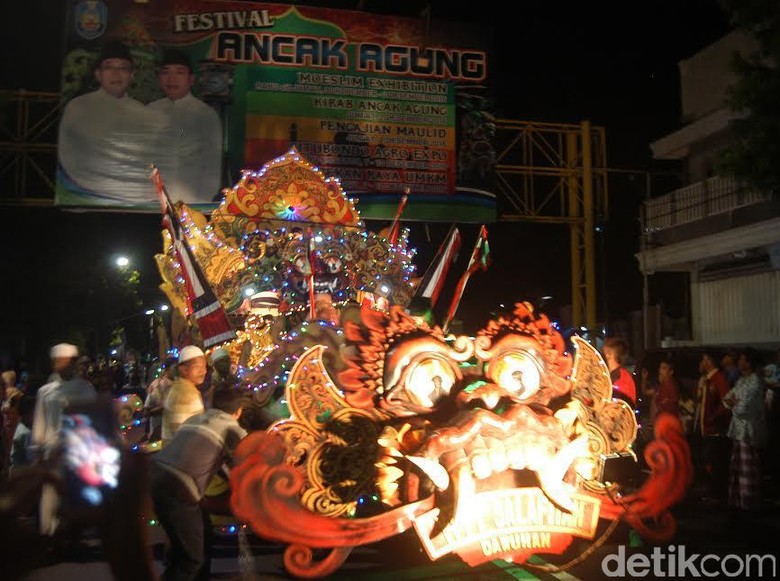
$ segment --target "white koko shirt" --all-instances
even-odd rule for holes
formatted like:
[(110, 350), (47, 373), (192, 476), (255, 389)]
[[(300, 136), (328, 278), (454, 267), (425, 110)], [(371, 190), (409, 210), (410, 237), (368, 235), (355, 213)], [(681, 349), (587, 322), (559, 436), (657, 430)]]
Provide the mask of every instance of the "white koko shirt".
[(59, 128), (58, 155), (60, 166), (75, 185), (112, 205), (130, 205), (157, 201), (154, 187), (149, 179), (151, 164), (154, 158), (153, 148), (157, 140), (157, 136), (164, 128), (165, 118), (128, 96), (118, 98), (101, 89), (72, 99), (65, 107)]
[(185, 97), (175, 100), (164, 98), (150, 103), (147, 108), (165, 116), (166, 122), (155, 148), (156, 158), (154, 162), (159, 169), (167, 190), (173, 202), (182, 201), (186, 203), (209, 202), (219, 193), (221, 186), (222, 150), (222, 126), (221, 121), (215, 110), (189, 93)]

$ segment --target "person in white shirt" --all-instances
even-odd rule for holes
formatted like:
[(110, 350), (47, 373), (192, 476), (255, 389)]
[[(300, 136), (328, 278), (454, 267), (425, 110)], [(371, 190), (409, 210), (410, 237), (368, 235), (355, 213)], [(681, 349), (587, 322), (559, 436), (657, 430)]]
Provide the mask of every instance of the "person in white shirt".
[(171, 440), (178, 429), (187, 419), (204, 411), (204, 406), (201, 393), (198, 388), (203, 384), (207, 374), (207, 364), (205, 355), (201, 349), (196, 346), (189, 345), (182, 348), (180, 352), (177, 366), (178, 376), (171, 385), (163, 406), (161, 434), (163, 445), (165, 445)]
[(742, 510), (758, 509), (761, 505), (763, 481), (761, 466), (761, 451), (766, 443), (767, 432), (764, 387), (762, 380), (755, 371), (757, 367), (756, 354), (751, 350), (746, 350), (739, 354), (738, 365), (741, 375), (734, 386), (723, 398), (723, 404), (733, 411), (727, 435), (733, 442), (730, 468), (729, 505)]
[[(34, 459), (39, 462), (46, 459), (57, 450), (60, 443), (63, 413), (66, 407), (73, 405), (82, 405), (96, 400), (96, 391), (92, 384), (77, 375), (77, 367), (78, 349), (72, 344), (59, 344), (52, 348), (51, 357), (55, 361), (65, 359), (69, 361), (68, 365), (58, 370), (61, 380), (44, 385), (37, 393), (31, 437), (32, 444), (31, 451)], [(52, 485), (45, 485), (42, 492), (40, 507), (40, 528), (42, 535), (53, 536), (59, 524), (58, 513), (60, 502), (59, 496)]]
[(168, 50), (163, 54), (158, 71), (158, 80), (166, 97), (148, 104), (148, 108), (166, 116), (165, 130), (161, 135), (155, 151), (156, 158), (155, 163), (173, 200), (188, 203), (209, 203), (220, 193), (222, 160), (222, 123), (214, 109), (192, 95), (191, 89), (196, 81), (188, 55), (180, 51)]
[(59, 128), (58, 147), (59, 179), (68, 189), (89, 195), (93, 202), (111, 205), (131, 205), (156, 202), (156, 192), (149, 179), (150, 165), (153, 161), (152, 148), (159, 133), (164, 131), (165, 119), (126, 94), (133, 80), (133, 63), (129, 48), (121, 43), (112, 40), (103, 46), (94, 74), (100, 86), (96, 91), (74, 98), (65, 106)]

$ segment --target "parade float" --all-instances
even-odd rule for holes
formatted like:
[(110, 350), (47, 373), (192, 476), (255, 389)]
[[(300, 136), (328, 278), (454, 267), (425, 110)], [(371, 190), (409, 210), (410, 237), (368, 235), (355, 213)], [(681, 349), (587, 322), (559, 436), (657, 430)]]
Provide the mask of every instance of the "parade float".
[(636, 414), (624, 401), (613, 399), (609, 372), (597, 349), (576, 335), (566, 342), (551, 322), (528, 303), (518, 303), (511, 312), (488, 321), (474, 336), (451, 336), (411, 306), (418, 286), (406, 233), (394, 226), (380, 233), (369, 232), (337, 179), (325, 176), (293, 150), (255, 172), (246, 172), (209, 219), (184, 205), (167, 206), (168, 228), (163, 232), (164, 252), (156, 257), (165, 291), (185, 322), (178, 339), (229, 350), (241, 386), (250, 398), (243, 420), (252, 432), (239, 446), (231, 479), (231, 506), (236, 517), (260, 537), (286, 544), (285, 567), (296, 577), (319, 577), (335, 572), (353, 548), (414, 530), (431, 560), (453, 553), (472, 566), (498, 558), (524, 563), (533, 554), (563, 554), (577, 537), (596, 547), (623, 521), (650, 540), (669, 539), (676, 528), (669, 508), (683, 496), (691, 478), (690, 454), (679, 420), (668, 415), (658, 416), (654, 439), (643, 451), (648, 470), (644, 481), (630, 487), (609, 475), (608, 463), (616, 458), (636, 461), (632, 448), (637, 432)]

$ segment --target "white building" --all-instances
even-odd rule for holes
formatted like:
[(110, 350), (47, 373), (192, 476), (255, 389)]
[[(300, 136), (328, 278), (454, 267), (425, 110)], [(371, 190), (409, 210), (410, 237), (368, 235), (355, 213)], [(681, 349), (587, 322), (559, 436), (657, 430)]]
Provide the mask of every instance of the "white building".
[(651, 144), (653, 158), (661, 160), (680, 160), (684, 165), (688, 186), (646, 201), (644, 209), (643, 224), (646, 237), (644, 248), (637, 255), (640, 269), (650, 275), (664, 271), (689, 272), (691, 318), (693, 343), (701, 345), (734, 345), (773, 346), (780, 342), (780, 202), (768, 192), (754, 191), (728, 179), (714, 176), (717, 153), (730, 140), (730, 123), (736, 116), (725, 103), (728, 86), (737, 79), (729, 66), (735, 50), (747, 54), (754, 50), (755, 40), (741, 32), (733, 32), (679, 64), (681, 87), (683, 127)]

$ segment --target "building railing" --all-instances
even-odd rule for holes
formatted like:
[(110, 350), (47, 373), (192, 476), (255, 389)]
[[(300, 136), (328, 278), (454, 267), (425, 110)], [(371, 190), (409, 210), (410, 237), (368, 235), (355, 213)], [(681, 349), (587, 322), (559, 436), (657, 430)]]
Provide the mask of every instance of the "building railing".
[(645, 229), (649, 232), (657, 231), (689, 223), (746, 206), (770, 200), (771, 192), (753, 189), (732, 178), (716, 176), (673, 191), (660, 197), (645, 201)]

